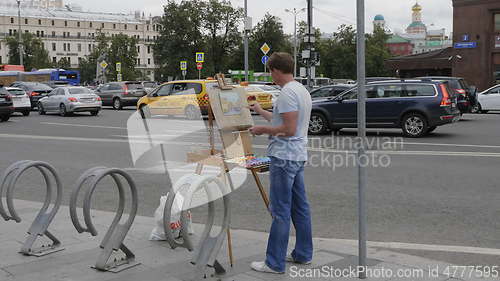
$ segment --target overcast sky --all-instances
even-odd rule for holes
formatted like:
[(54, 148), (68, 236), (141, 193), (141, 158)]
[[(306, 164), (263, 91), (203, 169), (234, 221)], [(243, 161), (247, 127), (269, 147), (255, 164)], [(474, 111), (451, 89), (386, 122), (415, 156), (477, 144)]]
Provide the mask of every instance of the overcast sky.
[[(338, 26), (342, 24), (356, 24), (356, 0), (313, 0), (314, 10), (313, 22), (315, 26), (320, 28), (322, 32), (331, 33), (337, 30)], [(375, 15), (382, 14), (387, 22), (387, 27), (394, 31), (402, 32), (411, 21), (411, 7), (415, 4), (415, 0), (365, 0), (366, 8), (367, 32), (372, 30), (372, 21)], [(114, 12), (129, 12), (137, 10), (143, 11), (147, 14), (161, 15), (163, 6), (166, 1), (156, 0), (144, 0), (140, 1), (124, 0), (109, 0), (105, 1), (99, 0), (65, 0), (65, 3), (74, 3), (83, 6), (84, 10)], [(307, 6), (307, 0), (248, 0), (248, 6), (249, 14), (253, 19), (254, 24), (260, 20), (266, 12), (279, 16), (284, 24), (285, 32), (293, 33), (293, 16), (284, 12), (285, 7), (291, 9), (295, 8), (299, 9)], [(446, 28), (447, 33), (452, 32), (452, 5), (451, 0), (417, 0), (423, 8), (423, 20), (429, 29), (437, 29)], [(244, 7), (244, 0), (232, 0), (233, 6)], [(307, 20), (306, 12), (298, 15), (298, 20)]]

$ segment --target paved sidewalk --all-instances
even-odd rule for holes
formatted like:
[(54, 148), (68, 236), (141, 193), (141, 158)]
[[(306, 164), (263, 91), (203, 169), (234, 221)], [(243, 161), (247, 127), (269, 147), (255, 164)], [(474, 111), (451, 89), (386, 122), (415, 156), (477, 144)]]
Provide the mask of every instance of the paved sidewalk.
[[(95, 263), (100, 250), (98, 246), (115, 213), (96, 211), (92, 212), (94, 222), (100, 234), (95, 238), (86, 233), (78, 234), (70, 220), (68, 208), (63, 206), (49, 229), (63, 244), (66, 250), (38, 258), (18, 254), (26, 232), (41, 204), (37, 202), (15, 200), (15, 206), (24, 221), (18, 224), (12, 221), (0, 221), (0, 281), (108, 281), (168, 281), (191, 280), (194, 267), (189, 262), (192, 254), (185, 249), (179, 248), (172, 250), (164, 241), (148, 241), (150, 233), (155, 224), (154, 219), (150, 217), (136, 217), (134, 224), (124, 243), (136, 254), (136, 261), (142, 264), (118, 273), (100, 272), (91, 268)], [(249, 262), (256, 260), (263, 260), (265, 252), (267, 233), (239, 230), (232, 230), (233, 251), (235, 259), (234, 268), (228, 266), (227, 243), (225, 243), (219, 254), (219, 261), (228, 271), (225, 275), (213, 276), (213, 269), (207, 269), (208, 280), (240, 281), (279, 280), (359, 280), (354, 276), (349, 276), (349, 268), (357, 268), (357, 246), (345, 240), (327, 239), (314, 239), (315, 253), (313, 264), (306, 266), (288, 265), (286, 273), (281, 275), (256, 273), (250, 269)], [(368, 248), (369, 268), (374, 276), (364, 280), (396, 280), (421, 281), (434, 280), (438, 281), (449, 280), (500, 280), (500, 279), (484, 279), (464, 278), (450, 278), (442, 273), (450, 264), (402, 254), (379, 248)], [(194, 225), (195, 232), (200, 235), (203, 225)], [(337, 278), (338, 274), (346, 278)], [(398, 276), (400, 273), (408, 277)], [(433, 275), (428, 270), (433, 269)]]

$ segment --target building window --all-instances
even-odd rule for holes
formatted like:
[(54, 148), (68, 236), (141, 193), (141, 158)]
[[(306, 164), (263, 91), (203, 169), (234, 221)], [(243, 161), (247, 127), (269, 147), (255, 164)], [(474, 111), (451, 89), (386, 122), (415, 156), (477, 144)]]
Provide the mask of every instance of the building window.
[(147, 31), (149, 31), (149, 25), (147, 25)]
[(148, 45), (147, 48), (147, 53), (150, 54), (151, 52), (151, 46)]
[(10, 18), (11, 25), (12, 24), (14, 23), (14, 18)]
[(500, 14), (495, 14), (495, 19), (494, 17), (495, 23), (495, 31), (500, 31)]
[(51, 22), (52, 27), (53, 26), (55, 25), (55, 21), (53, 19)]
[(135, 25), (135, 29), (138, 30), (138, 25)]
[(95, 37), (95, 34), (93, 33), (92, 32), (91, 36), (94, 40)]
[(36, 32), (36, 36), (39, 37), (40, 37), (40, 32), (38, 29)]
[(66, 51), (66, 43), (63, 43), (63, 51)]
[(81, 52), (82, 50), (82, 45), (80, 44), (77, 45), (78, 52)]
[(90, 53), (92, 50), (92, 45), (90, 44), (88, 44), (88, 49)]
[(56, 51), (56, 43), (52, 43), (52, 51)]
[(52, 59), (53, 63), (57, 63), (57, 57), (53, 57)]
[(66, 21), (64, 21), (64, 26), (68, 26), (68, 22)]
[(63, 38), (66, 38), (66, 32), (63, 32)]
[(91, 29), (93, 25), (92, 26), (92, 22), (91, 23), (90, 21), (89, 26)]
[(149, 57), (148, 59), (148, 65), (152, 64), (151, 63), (151, 59)]
[(140, 46), (137, 46), (137, 52), (140, 53)]
[(56, 32), (54, 31), (52, 31), (52, 37), (56, 37)]
[(12, 36), (13, 34), (13, 30), (11, 29), (9, 29), (9, 36)]
[(125, 30), (127, 30), (127, 24), (125, 24), (124, 27)]
[(29, 33), (29, 30), (25, 30), (25, 33)]
[(69, 42), (67, 45), (67, 51), (71, 51), (70, 44)]
[(105, 28), (105, 23), (101, 23), (101, 27), (104, 28)]
[(0, 56), (0, 64), (2, 64), (2, 56)]
[(44, 37), (44, 31), (41, 31), (41, 37)]
[(78, 32), (77, 34), (77, 38), (81, 38), (81, 32)]
[(42, 25), (42, 22), (39, 18), (38, 23), (40, 25)]
[(116, 29), (116, 24), (113, 24), (113, 29)]
[(25, 24), (28, 24), (28, 19), (25, 19)]

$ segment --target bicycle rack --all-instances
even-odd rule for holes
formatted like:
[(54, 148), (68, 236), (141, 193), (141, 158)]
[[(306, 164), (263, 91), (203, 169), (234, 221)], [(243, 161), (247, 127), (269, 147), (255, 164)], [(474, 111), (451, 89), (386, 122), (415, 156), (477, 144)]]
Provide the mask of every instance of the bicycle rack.
[[(229, 226), (230, 220), (230, 202), (229, 193), (225, 184), (219, 178), (212, 176), (203, 176), (195, 174), (182, 177), (175, 185), (173, 192), (169, 193), (165, 206), (164, 215), (165, 218), (170, 218), (172, 205), (178, 192), (183, 187), (188, 185), (187, 192), (182, 194), (184, 198), (181, 214), (181, 235), (183, 239), (183, 243), (179, 243), (172, 237), (172, 233), (165, 223), (165, 232), (167, 240), (172, 248), (181, 247), (186, 247), (190, 252), (193, 248), (187, 229), (188, 212), (190, 208), (191, 201), (195, 193), (202, 189), (205, 191), (208, 201), (208, 215), (204, 230), (201, 236), (199, 244), (194, 253), (191, 263), (196, 266), (196, 273), (198, 277), (203, 276), (206, 265), (213, 267), (218, 274), (225, 273), (225, 270), (216, 259), (223, 242)], [(207, 188), (209, 183), (215, 183), (222, 195), (224, 207), (224, 217), (222, 223), (220, 232), (215, 237), (211, 237), (210, 233), (214, 225), (215, 213), (215, 202), (217, 198), (214, 190)]]
[[(100, 245), (101, 251), (94, 268), (101, 271), (108, 271), (116, 273), (141, 264), (135, 261), (135, 256), (132, 251), (125, 246), (123, 242), (132, 225), (137, 213), (138, 203), (138, 198), (136, 185), (130, 175), (121, 169), (101, 167), (96, 167), (88, 170), (78, 179), (72, 192), (70, 200), (70, 216), (73, 224), (79, 233), (87, 232), (96, 237), (98, 233), (92, 221), (90, 212), (92, 197), (95, 190), (100, 181), (110, 175), (118, 188), (119, 194), (119, 205), (115, 216)], [(120, 177), (126, 181), (130, 189), (132, 200), (131, 208), (126, 223), (119, 224), (124, 212), (126, 199), (124, 187)], [(80, 191), (84, 185), (87, 185), (85, 196), (83, 203), (83, 215), (86, 227), (82, 227), (77, 214), (77, 201)], [(119, 250), (125, 254), (125, 258), (118, 260), (109, 261), (112, 254)]]
[[(14, 191), (18, 180), (29, 168), (36, 168), (42, 175), (46, 185), (46, 197), (42, 207), (28, 231), (28, 236), (20, 251), (23, 255), (35, 256), (39, 257), (63, 250), (60, 242), (52, 233), (48, 231), (48, 227), (54, 218), (60, 207), (62, 199), (62, 186), (60, 178), (54, 167), (45, 162), (39, 161), (24, 160), (15, 163), (8, 167), (2, 176), (0, 188), (0, 214), (5, 221), (13, 220), (19, 223), (22, 221), (15, 209), (13, 198)], [(33, 246), (39, 236), (44, 235), (53, 242), (52, 244), (44, 245), (38, 248), (33, 248)], [(49, 213), (48, 209), (53, 201), (54, 183), (55, 180), (56, 190), (55, 200), (52, 209)], [(6, 188), (6, 194), (7, 212), (2, 203), (4, 192)]]

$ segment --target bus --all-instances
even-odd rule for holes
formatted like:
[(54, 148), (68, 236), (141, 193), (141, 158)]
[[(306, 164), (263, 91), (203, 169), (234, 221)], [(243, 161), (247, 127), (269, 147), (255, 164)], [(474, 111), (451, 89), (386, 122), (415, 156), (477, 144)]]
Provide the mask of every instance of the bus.
[(4, 71), (0, 72), (0, 85), (6, 86), (11, 84), (16, 81), (37, 82), (45, 83), (46, 82), (65, 82), (71, 85), (80, 85), (80, 76), (79, 71), (68, 70), (58, 69), (43, 69), (39, 70), (30, 72), (14, 71)]
[(74, 70), (54, 69), (39, 69), (41, 70), (30, 72), (35, 75), (38, 74), (42, 75), (45, 74), (50, 74), (50, 80), (48, 81), (61, 81), (66, 82), (71, 85), (79, 85), (80, 83), (80, 75), (79, 71)]

